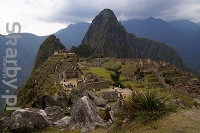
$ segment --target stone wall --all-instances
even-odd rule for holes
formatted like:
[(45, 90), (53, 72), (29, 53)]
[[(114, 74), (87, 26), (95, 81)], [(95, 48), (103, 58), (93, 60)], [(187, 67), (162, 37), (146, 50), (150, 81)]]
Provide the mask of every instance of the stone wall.
[(196, 83), (187, 83), (186, 81), (185, 85), (181, 84), (179, 84), (175, 85), (172, 89), (172, 91), (174, 91), (180, 94), (185, 95), (189, 97), (194, 98), (198, 97), (200, 94), (200, 81)]
[(108, 81), (103, 81), (95, 82), (83, 83), (82, 81), (78, 81), (77, 84), (77, 88), (82, 89), (84, 88), (88, 90), (94, 89), (109, 88), (109, 86), (110, 86)]

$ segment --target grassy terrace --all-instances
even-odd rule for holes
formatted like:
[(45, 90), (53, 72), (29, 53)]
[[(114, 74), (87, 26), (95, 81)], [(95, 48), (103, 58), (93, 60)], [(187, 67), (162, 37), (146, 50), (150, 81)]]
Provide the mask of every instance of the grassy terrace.
[(105, 68), (95, 67), (90, 67), (81, 71), (85, 72), (83, 73), (91, 72), (95, 75), (103, 78), (107, 80), (111, 81), (110, 75), (108, 72), (107, 73)]
[[(109, 72), (106, 72), (106, 69), (101, 67), (90, 67), (88, 68), (83, 70), (84, 73), (91, 72), (95, 75), (103, 78), (107, 80), (111, 81), (110, 74)], [(120, 76), (120, 79), (125, 86), (130, 85), (134, 87), (140, 87), (143, 85), (136, 83), (135, 83), (131, 81), (127, 80), (128, 79), (124, 76)]]

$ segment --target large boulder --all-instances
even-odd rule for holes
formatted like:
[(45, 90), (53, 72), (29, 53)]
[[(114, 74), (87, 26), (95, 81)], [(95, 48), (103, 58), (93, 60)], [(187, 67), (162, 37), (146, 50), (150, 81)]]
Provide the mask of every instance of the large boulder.
[(77, 90), (74, 88), (73, 88), (70, 95), (71, 101), (72, 103), (76, 103), (78, 100), (79, 99), (84, 96), (86, 96), (93, 102), (98, 106), (103, 107), (105, 107), (106, 103), (106, 100), (104, 98), (100, 97), (100, 98), (96, 96), (96, 94), (90, 91), (82, 89), (81, 90)]
[(0, 133), (2, 133), (4, 129), (8, 127), (10, 124), (10, 117), (2, 117), (4, 118), (0, 119)]
[(106, 100), (101, 97), (100, 98), (95, 95), (95, 93), (88, 91), (86, 91), (86, 96), (88, 96), (88, 98), (98, 106), (103, 107), (105, 107), (107, 102), (106, 101)]
[(83, 89), (78, 90), (74, 88), (72, 88), (70, 95), (70, 99), (71, 103), (75, 104), (80, 98), (84, 96), (85, 92), (85, 90)]
[(12, 113), (10, 117), (11, 119), (9, 127), (9, 130), (14, 133), (29, 133), (34, 131), (38, 129), (42, 129), (51, 126), (52, 123), (47, 119), (46, 118), (46, 117), (41, 114), (41, 112), (34, 111), (22, 109), (20, 110), (18, 110)]
[(68, 124), (69, 126), (70, 120), (71, 117), (67, 116), (55, 122), (54, 124), (60, 128), (62, 128), (62, 129), (67, 127)]
[(48, 119), (54, 122), (62, 118), (62, 117), (64, 113), (63, 114), (63, 109), (57, 106), (53, 106), (45, 108), (44, 112), (45, 111), (47, 115), (47, 117)]
[(99, 96), (109, 101), (117, 101), (118, 95), (118, 93), (114, 91), (109, 91), (107, 92), (101, 92), (100, 91)]
[(114, 114), (112, 115), (116, 115), (118, 112), (119, 114), (121, 103), (122, 102), (118, 99), (116, 103), (115, 101), (115, 103), (111, 108), (111, 110)]
[(107, 124), (97, 113), (97, 108), (95, 104), (86, 96), (84, 96), (78, 100), (73, 106), (71, 110), (71, 114), (70, 125), (69, 125), (71, 129), (75, 129), (79, 128), (86, 129), (93, 129), (97, 126), (106, 127), (107, 125)]
[(40, 108), (45, 109), (46, 107), (53, 106), (57, 105), (57, 102), (49, 95), (42, 95), (38, 96), (36, 100), (33, 102), (31, 106), (33, 107), (37, 107)]
[(64, 107), (72, 105), (71, 104), (70, 97), (66, 95), (66, 94), (63, 90), (59, 90), (55, 95), (54, 97), (56, 101), (58, 106), (60, 107)]

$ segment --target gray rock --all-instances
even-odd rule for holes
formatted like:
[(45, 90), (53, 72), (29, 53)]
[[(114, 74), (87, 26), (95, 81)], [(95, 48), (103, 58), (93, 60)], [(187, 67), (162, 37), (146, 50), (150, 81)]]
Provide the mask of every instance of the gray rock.
[(72, 103), (76, 103), (78, 100), (79, 99), (84, 96), (86, 96), (98, 106), (103, 107), (105, 107), (106, 103), (106, 100), (101, 97), (100, 98), (95, 95), (96, 94), (90, 91), (81, 89), (82, 90), (77, 90), (74, 88), (73, 88), (70, 95), (71, 101)]
[(84, 94), (85, 90), (81, 89), (82, 90), (77, 90), (74, 88), (72, 88), (70, 95), (70, 100), (72, 104), (73, 102), (73, 104), (77, 102), (79, 98), (80, 99), (83, 95), (84, 97)]
[(71, 104), (71, 102), (69, 96), (67, 96), (65, 92), (63, 90), (59, 90), (54, 96), (55, 100), (56, 100), (57, 104), (59, 107), (64, 107), (72, 105)]
[(45, 111), (47, 115), (47, 117), (48, 119), (54, 122), (62, 118), (62, 117), (64, 113), (63, 114), (63, 109), (57, 106), (53, 106), (45, 108), (44, 112)]
[(68, 124), (69, 126), (70, 118), (72, 117), (67, 116), (55, 122), (54, 124), (60, 128), (62, 128), (62, 129), (67, 127)]
[(88, 91), (86, 91), (86, 96), (88, 96), (88, 98), (98, 106), (103, 107), (107, 106), (106, 105), (106, 100), (101, 97), (100, 98), (95, 95), (95, 93)]
[(33, 111), (22, 109), (20, 110), (18, 110), (12, 113), (10, 117), (11, 119), (10, 123), (9, 128), (10, 131), (16, 133), (29, 133), (37, 130), (38, 129), (42, 129), (50, 126), (51, 124), (51, 122), (38, 112), (37, 111)]
[(40, 108), (45, 109), (46, 107), (53, 106), (57, 105), (57, 102), (49, 95), (41, 95), (37, 97), (36, 101), (33, 102), (31, 106), (33, 107), (37, 107)]
[(0, 119), (0, 133), (2, 133), (4, 129), (6, 129), (10, 124), (10, 117), (2, 117), (4, 118)]
[(111, 107), (111, 112), (112, 110), (115, 116), (120, 110), (120, 100), (116, 100), (118, 101)]
[(170, 103), (169, 104), (174, 106), (178, 108), (183, 108), (183, 109), (187, 107), (189, 107), (189, 106), (185, 101), (178, 99), (174, 99), (170, 100)]
[(71, 105), (70, 98), (66, 96), (59, 96), (56, 101), (58, 104), (56, 104), (60, 107), (64, 107), (69, 106)]
[(100, 92), (99, 96), (105, 99), (105, 100), (112, 101), (116, 101), (118, 97), (118, 93), (114, 91), (111, 91), (107, 92)]
[(86, 96), (84, 96), (76, 102), (73, 106), (71, 112), (71, 114), (70, 125), (69, 125), (71, 129), (76, 129), (80, 127), (83, 129), (93, 129), (97, 126), (105, 127), (108, 125), (103, 120), (97, 113), (97, 108), (95, 104)]

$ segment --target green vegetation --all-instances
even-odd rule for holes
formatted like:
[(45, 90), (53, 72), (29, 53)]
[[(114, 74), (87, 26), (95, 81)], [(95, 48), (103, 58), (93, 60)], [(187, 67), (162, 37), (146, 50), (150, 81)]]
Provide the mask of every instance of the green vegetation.
[(121, 73), (123, 72), (121, 71), (120, 71), (122, 67), (121, 68), (121, 64), (120, 66), (111, 68), (107, 68), (105, 69), (111, 72), (110, 75), (111, 78), (113, 82), (114, 87), (115, 86), (121, 86), (119, 87), (124, 88), (124, 85), (119, 81)]
[(158, 91), (160, 90), (154, 89), (146, 89), (148, 90), (138, 91), (132, 92), (131, 96), (130, 97), (126, 99), (126, 104), (128, 111), (129, 118), (133, 119), (134, 118), (137, 116), (141, 116), (142, 115), (146, 121), (152, 120), (156, 119), (166, 111), (166, 106), (165, 102), (170, 99), (169, 95), (166, 93)]
[(112, 72), (111, 75), (110, 73), (111, 78), (114, 83), (118, 81), (119, 81), (119, 80), (121, 73), (120, 68), (121, 70), (121, 66), (117, 66), (119, 67), (107, 68), (105, 69)]
[(56, 50), (66, 49), (64, 45), (62, 45), (62, 44), (58, 38), (57, 39), (55, 35), (52, 35), (48, 37), (41, 45), (39, 49), (39, 51), (34, 62), (33, 71), (35, 70), (47, 60), (49, 56), (50, 57), (54, 52), (54, 50), (58, 51)]
[(94, 54), (93, 50), (90, 46), (85, 44), (82, 44), (78, 46), (79, 47), (73, 46), (70, 50), (70, 51), (75, 53), (80, 57), (88, 57)]
[(106, 70), (105, 68), (97, 67), (89, 67), (86, 69), (81, 70), (85, 73), (90, 72), (91, 72), (95, 75), (103, 78), (107, 80), (111, 81), (110, 75)]

